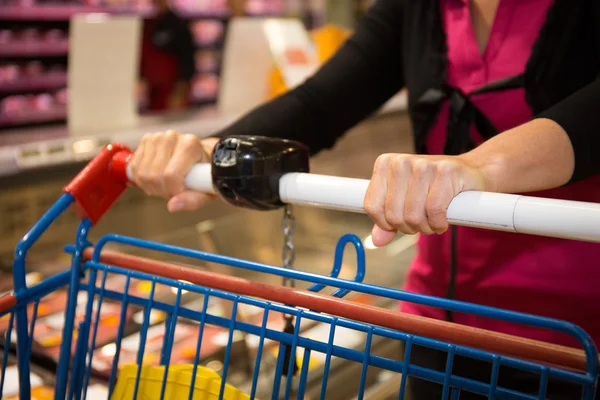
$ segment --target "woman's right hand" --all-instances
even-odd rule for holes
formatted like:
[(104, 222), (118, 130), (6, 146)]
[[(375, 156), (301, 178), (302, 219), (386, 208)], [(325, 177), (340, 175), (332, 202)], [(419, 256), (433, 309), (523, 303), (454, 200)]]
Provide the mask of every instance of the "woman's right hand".
[(214, 195), (185, 190), (184, 178), (195, 164), (205, 162), (210, 162), (210, 156), (219, 139), (213, 138), (202, 140), (191, 134), (181, 134), (171, 130), (170, 131), (145, 135), (134, 154), (130, 165), (133, 177), (134, 183), (147, 194), (168, 199), (167, 207), (170, 212), (185, 211), (192, 211), (198, 209), (215, 198)]

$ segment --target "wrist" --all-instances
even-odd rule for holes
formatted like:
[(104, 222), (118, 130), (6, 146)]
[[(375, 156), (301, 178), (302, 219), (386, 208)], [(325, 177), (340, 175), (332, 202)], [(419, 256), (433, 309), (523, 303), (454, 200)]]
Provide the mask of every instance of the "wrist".
[(505, 193), (505, 186), (503, 183), (506, 179), (508, 172), (509, 163), (506, 156), (502, 153), (484, 154), (480, 154), (476, 151), (472, 151), (458, 156), (466, 165), (474, 169), (480, 175), (484, 182), (484, 191)]

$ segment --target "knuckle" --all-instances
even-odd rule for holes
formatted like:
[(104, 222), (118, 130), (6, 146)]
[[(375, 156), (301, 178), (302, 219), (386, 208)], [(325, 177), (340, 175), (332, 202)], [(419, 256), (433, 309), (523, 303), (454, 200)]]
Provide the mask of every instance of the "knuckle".
[(433, 166), (431, 162), (431, 161), (428, 160), (424, 158), (416, 158), (412, 163), (412, 168), (413, 174), (418, 175), (424, 175), (431, 171)]
[(383, 154), (379, 156), (378, 156), (374, 164), (374, 172), (378, 172), (387, 169), (393, 156), (393, 154)]
[(404, 214), (404, 221), (409, 225), (415, 227), (421, 226), (423, 224), (424, 220), (424, 216), (423, 214), (413, 210), (407, 210)]
[(201, 142), (195, 135), (191, 134), (184, 134), (186, 135), (181, 135), (179, 138), (184, 149), (190, 151), (198, 150), (202, 149), (202, 144)]
[(454, 162), (449, 160), (442, 160), (444, 161), (439, 161), (436, 166), (437, 174), (443, 177), (448, 177), (452, 176), (456, 173), (458, 169), (458, 165)]
[(366, 213), (371, 217), (377, 216), (383, 212), (383, 207), (377, 202), (373, 199), (372, 199), (367, 195), (364, 202), (364, 208)]
[(160, 177), (158, 174), (154, 173), (146, 173), (143, 178), (144, 183), (150, 185), (154, 185), (160, 182)]
[(393, 158), (391, 162), (391, 168), (393, 172), (401, 172), (406, 171), (411, 169), (411, 156), (409, 155), (402, 154), (398, 154), (393, 157)]
[(164, 137), (170, 140), (176, 140), (180, 136), (178, 132), (174, 130), (169, 130), (164, 133)]
[(396, 228), (400, 227), (401, 226), (406, 222), (404, 217), (402, 214), (392, 210), (387, 211), (387, 209), (385, 213), (385, 218), (388, 223), (392, 226)]
[(436, 218), (434, 219), (441, 218), (439, 217), (445, 218), (446, 214), (446, 211), (444, 207), (443, 207), (439, 204), (434, 204), (432, 205), (428, 205), (426, 211), (427, 211), (427, 215), (430, 219), (432, 218)]

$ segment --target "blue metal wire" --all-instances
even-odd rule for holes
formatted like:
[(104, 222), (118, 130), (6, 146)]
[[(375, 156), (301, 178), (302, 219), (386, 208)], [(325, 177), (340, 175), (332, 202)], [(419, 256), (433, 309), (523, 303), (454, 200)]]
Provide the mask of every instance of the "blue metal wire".
[[(106, 235), (99, 240), (91, 262), (81, 263), (83, 249), (89, 245), (87, 238), (91, 223), (85, 219), (79, 228), (74, 245), (67, 248), (73, 255), (71, 270), (62, 272), (30, 288), (25, 285), (25, 257), (30, 247), (50, 225), (74, 201), (70, 195), (64, 195), (29, 232), (17, 246), (14, 267), (15, 295), (18, 304), (10, 318), (0, 380), (0, 394), (3, 388), (12, 328), (16, 316), (17, 346), (21, 398), (29, 398), (29, 362), (39, 298), (66, 284), (69, 290), (56, 386), (56, 398), (63, 398), (68, 386), (69, 397), (84, 398), (89, 383), (102, 303), (106, 299), (122, 302), (116, 342), (116, 352), (109, 379), (109, 394), (113, 391), (118, 368), (122, 341), (130, 305), (144, 307), (144, 318), (140, 333), (140, 346), (134, 396), (138, 393), (151, 312), (155, 310), (166, 313), (164, 346), (161, 355), (161, 364), (165, 366), (160, 395), (165, 393), (169, 366), (178, 319), (185, 318), (200, 322), (189, 396), (192, 400), (206, 324), (228, 329), (228, 338), (218, 398), (223, 399), (231, 360), (231, 353), (235, 331), (258, 336), (258, 351), (252, 378), (251, 397), (256, 395), (265, 340), (270, 340), (280, 344), (273, 386), (273, 399), (279, 396), (285, 349), (291, 348), (292, 357), (287, 370), (292, 373), (295, 354), (300, 347), (305, 350), (298, 383), (298, 399), (305, 396), (311, 352), (325, 353), (320, 398), (325, 398), (332, 356), (362, 364), (359, 399), (364, 394), (368, 368), (374, 367), (402, 374), (398, 398), (403, 398), (409, 376), (442, 384), (445, 398), (458, 399), (461, 392), (472, 392), (500, 399), (543, 399), (549, 379), (559, 379), (582, 385), (585, 400), (593, 398), (598, 370), (597, 351), (592, 341), (582, 329), (570, 323), (497, 309), (430, 297), (362, 283), (365, 273), (365, 252), (360, 238), (347, 234), (337, 243), (331, 276), (324, 276), (220, 256), (203, 252), (116, 235)], [(110, 242), (228, 265), (237, 268), (280, 276), (311, 284), (310, 290), (319, 291), (328, 286), (336, 289), (334, 296), (342, 297), (351, 291), (513, 322), (570, 334), (580, 342), (587, 356), (586, 373), (580, 373), (497, 355), (491, 353), (329, 315), (217, 290), (103, 264), (98, 259), (103, 247)], [(532, 372), (540, 375), (540, 392), (536, 395), (523, 394), (497, 385), (500, 366)], [(457, 355), (490, 362), (492, 366), (491, 380), (487, 382), (476, 381), (452, 374), (453, 360)], [(409, 362), (413, 345), (424, 346), (443, 351), (448, 355), (445, 371), (432, 370)], [(374, 336), (405, 343), (404, 359), (400, 361), (372, 352)], [(334, 344), (335, 334), (337, 328), (349, 329), (367, 334), (365, 349), (354, 349)], [(78, 291), (88, 291), (85, 319), (79, 326), (79, 335), (74, 356), (71, 360), (71, 345)], [(330, 328), (328, 341), (324, 342), (303, 336), (299, 325), (305, 321), (324, 323)], [(339, 279), (345, 249), (349, 244), (355, 247), (358, 271), (352, 280)], [(267, 327), (268, 315), (272, 312), (295, 316), (296, 324), (293, 334)], [(245, 304), (261, 308), (264, 312), (261, 325), (255, 325), (237, 320), (238, 304)], [(180, 304), (183, 290), (204, 295), (203, 310), (191, 309)], [(234, 303), (231, 316), (214, 315), (208, 307), (210, 297)], [(152, 281), (152, 289), (147, 299), (129, 293), (131, 279)], [(157, 283), (178, 289), (175, 304), (169, 304), (154, 297)], [(105, 289), (108, 273), (126, 276), (123, 291)], [(291, 395), (292, 377), (288, 376), (285, 386), (285, 398)], [(29, 326), (26, 306), (34, 302), (34, 312)], [(70, 386), (66, 375), (72, 360), (73, 368)], [(99, 270), (104, 274), (99, 288), (96, 281)], [(98, 307), (95, 319), (92, 311), (96, 295)], [(82, 281), (82, 272), (89, 272), (88, 283)]]
[(218, 263), (235, 267), (312, 283), (325, 285), (386, 298), (425, 305), (457, 312), (476, 315), (499, 320), (503, 320), (521, 324), (565, 333), (578, 340), (586, 354), (587, 362), (587, 371), (594, 376), (598, 376), (598, 364), (597, 353), (595, 345), (587, 333), (577, 325), (563, 321), (500, 309), (423, 295), (404, 291), (313, 274), (305, 272), (241, 260), (170, 245), (156, 243), (118, 235), (110, 234), (101, 238), (95, 248), (93, 261), (98, 262), (102, 248), (108, 243), (113, 242), (202, 260), (213, 263)]
[(307, 381), (308, 371), (310, 363), (311, 352), (310, 348), (306, 347), (303, 356), (303, 361), (299, 381), (298, 394), (297, 399), (303, 399), (304, 397), (305, 389)]
[(296, 357), (297, 347), (297, 341), (300, 331), (300, 327), (302, 322), (303, 312), (302, 309), (297, 317), (296, 317), (294, 329), (294, 338), (293, 336), (290, 352), (290, 356), (287, 368), (288, 373), (287, 375), (285, 393), (285, 399), (288, 399), (290, 394), (292, 383), (294, 367), (297, 361)]
[[(372, 355), (370, 364), (376, 367), (401, 373), (406, 368), (405, 374), (442, 383), (446, 377), (445, 373), (430, 370), (413, 365), (404, 366), (404, 363)], [(284, 344), (292, 345), (293, 335), (267, 329), (262, 336), (261, 327), (238, 321), (236, 325), (238, 331), (261, 336)], [(343, 319), (338, 319), (337, 325), (348, 327), (366, 332), (372, 328), (376, 334), (398, 340), (406, 340), (411, 336), (399, 332)], [(231, 319), (183, 308), (180, 312), (180, 316), (194, 320), (199, 320), (203, 318), (206, 323), (226, 328), (230, 327)], [(487, 394), (489, 390), (489, 384), (470, 380), (453, 375), (450, 380), (451, 386), (460, 387), (473, 393)], [(363, 362), (364, 356), (363, 352), (337, 346), (333, 346), (331, 350), (334, 356), (357, 362)], [(298, 346), (325, 353), (329, 350), (327, 344), (299, 336), (298, 341)], [(590, 385), (596, 379), (587, 375), (577, 374), (561, 370), (551, 369), (558, 376), (567, 373), (576, 382)], [(414, 343), (421, 345), (427, 345), (434, 348), (446, 348), (449, 344), (420, 337), (414, 337)], [(328, 323), (333, 323), (333, 317), (303, 310), (306, 318)], [(497, 392), (499, 396), (527, 399), (536, 397), (524, 395), (502, 388), (498, 388)], [(297, 316), (299, 311), (287, 306), (276, 304), (270, 304), (272, 310)], [(242, 302), (264, 308), (269, 303), (256, 299), (240, 297)], [(228, 300), (234, 300), (239, 297), (212, 289), (210, 294)], [(153, 308), (168, 312), (172, 309), (172, 305), (154, 301)], [(130, 296), (131, 303), (147, 307), (147, 300)], [(539, 365), (511, 359), (507, 357), (502, 361), (513, 361), (519, 365), (531, 365), (541, 369)], [(456, 353), (476, 352), (476, 350), (456, 346)], [(149, 279), (146, 274), (134, 272), (129, 272), (139, 279)], [(118, 268), (97, 264), (101, 268), (105, 268), (116, 273), (120, 270), (127, 272)], [(188, 289), (194, 289), (201, 293), (207, 289), (190, 285)], [(122, 294), (115, 292), (107, 291), (105, 295), (118, 297)], [(275, 394), (278, 389), (277, 378), (274, 383)], [(276, 372), (276, 377), (281, 375), (281, 366)], [(89, 267), (95, 263), (88, 263)], [(155, 278), (160, 282), (162, 278)], [(280, 360), (279, 365), (284, 361)]]
[(80, 224), (76, 236), (75, 251), (72, 257), (66, 309), (65, 314), (65, 321), (62, 334), (57, 372), (58, 379), (55, 384), (55, 397), (61, 399), (65, 397), (68, 372), (71, 359), (71, 348), (76, 314), (77, 300), (81, 278), (81, 266), (83, 259), (83, 251), (89, 244), (87, 237), (92, 224), (89, 219), (84, 219)]
[(489, 400), (495, 400), (496, 396), (496, 389), (498, 381), (500, 362), (500, 356), (493, 355), (492, 371), (490, 387), (488, 396)]
[(250, 396), (252, 400), (256, 395), (257, 386), (261, 363), (266, 331), (270, 308), (270, 304), (266, 304), (268, 305), (264, 308), (263, 317), (259, 339), (259, 342), (257, 350), (257, 354), (255, 362), (254, 371)]
[(140, 337), (139, 348), (137, 358), (137, 362), (138, 368), (137, 370), (133, 398), (137, 400), (137, 396), (139, 388), (141, 372), (142, 372), (143, 358), (145, 350), (146, 341), (148, 328), (149, 328), (150, 316), (154, 300), (154, 296), (156, 284), (156, 280), (153, 279), (152, 282), (150, 294), (146, 308), (145, 306), (143, 322), (142, 326), (140, 330)]
[(450, 385), (450, 381), (452, 376), (452, 372), (454, 360), (455, 349), (455, 345), (449, 345), (448, 348), (445, 375), (443, 386), (443, 391), (442, 398), (447, 399), (451, 389)]
[(323, 375), (322, 379), (321, 392), (320, 399), (326, 399), (327, 386), (328, 378), (330, 370), (331, 358), (333, 353), (334, 345), (335, 331), (338, 320), (337, 318), (334, 318), (330, 326), (329, 340), (328, 341)]
[[(360, 238), (352, 234), (346, 234), (339, 240), (336, 246), (334, 261), (334, 265), (329, 277), (338, 278), (341, 271), (345, 249), (349, 243), (355, 247), (357, 271), (353, 281), (354, 282), (362, 283), (365, 275), (366, 256), (363, 244)], [(351, 290), (343, 289), (339, 289), (331, 295), (343, 299)], [(318, 292), (324, 289), (327, 286), (323, 284), (316, 284), (311, 286), (308, 290)]]
[[(126, 273), (126, 279), (123, 292), (122, 294), (118, 294), (113, 298), (116, 300), (121, 300), (122, 307), (121, 308), (120, 318), (115, 345), (115, 356), (111, 370), (109, 381), (109, 396), (111, 396), (114, 388), (117, 372), (117, 368), (119, 363), (121, 344), (124, 332), (125, 325), (128, 305), (129, 305), (129, 289), (131, 278), (131, 273)], [(108, 293), (103, 286), (102, 291), (104, 293)], [(104, 270), (105, 274), (107, 274), (108, 270)], [(96, 288), (92, 289), (96, 292)], [(108, 296), (106, 297), (110, 298), (112, 297)]]
[(172, 350), (173, 343), (177, 321), (178, 314), (180, 307), (182, 290), (179, 284), (177, 292), (175, 306), (175, 312), (167, 319), (165, 327), (165, 336), (166, 342), (163, 342), (163, 347), (161, 359), (161, 363), (164, 367), (164, 373), (161, 388), (161, 392), (160, 399), (164, 398), (164, 396), (167, 384), (167, 380)]
[(204, 295), (204, 299), (203, 306), (199, 321), (200, 321), (199, 331), (197, 344), (196, 349), (196, 355), (197, 355), (194, 359), (194, 364), (192, 372), (192, 376), (188, 400), (193, 400), (193, 396), (195, 387), (195, 383), (199, 360), (201, 352), (201, 346), (205, 325), (206, 317), (208, 313), (208, 306), (210, 291), (207, 291)]
[(0, 397), (3, 393), (5, 378), (6, 374), (5, 373), (7, 366), (9, 354), (9, 350), (11, 345), (11, 339), (15, 313), (11, 312), (10, 314), (8, 328), (6, 335), (6, 340), (4, 346), (3, 356), (2, 363), (2, 368), (0, 376)]
[[(27, 293), (26, 274), (26, 257), (29, 250), (38, 239), (74, 200), (70, 194), (64, 194), (60, 198), (40, 219), (29, 231), (18, 244), (15, 250), (15, 255), (13, 265), (13, 280), (15, 295), (18, 301), (23, 293)], [(24, 399), (29, 397), (31, 392), (30, 381), (28, 323), (27, 306), (16, 307), (17, 352), (19, 367), (19, 396)], [(58, 376), (67, 378), (64, 370), (58, 370)]]
[(222, 371), (222, 376), (220, 388), (219, 393), (219, 400), (222, 400), (224, 395), (227, 376), (228, 375), (230, 358), (231, 356), (231, 349), (233, 342), (234, 332), (236, 328), (238, 306), (239, 296), (236, 296), (233, 304), (231, 316), (229, 320), (228, 329), (229, 327), (228, 339), (226, 347), (225, 356)]
[(410, 364), (410, 360), (412, 348), (413, 340), (414, 337), (410, 334), (404, 342), (404, 350), (402, 370), (401, 381), (399, 392), (399, 396), (398, 399), (400, 400), (404, 399), (406, 389), (406, 385), (408, 374), (408, 368)]
[(26, 359), (30, 359), (32, 346), (33, 342), (33, 336), (37, 319), (39, 304), (40, 300), (41, 299), (37, 298), (34, 303), (32, 316), (31, 320), (31, 324), (29, 332), (29, 343), (28, 345), (29, 349), (29, 353)]
[[(92, 336), (92, 340), (88, 357), (89, 361), (88, 366), (86, 370), (86, 374), (84, 384), (84, 388), (88, 387), (92, 369), (93, 361), (94, 350), (96, 347), (96, 343), (97, 333), (99, 325), (101, 313), (101, 308), (103, 303), (104, 295), (104, 290), (106, 283), (107, 275), (106, 271), (104, 271), (98, 299), (98, 308), (96, 313), (96, 317), (93, 324), (94, 330)], [(88, 290), (88, 298), (94, 298), (94, 290)], [(95, 286), (95, 278), (93, 284), (90, 278), (90, 288)], [(83, 400), (86, 400), (87, 396), (87, 389), (83, 396)]]
[[(551, 376), (561, 379), (576, 381), (582, 383), (590, 383), (590, 377), (559, 369), (552, 369)], [(537, 364), (505, 357), (502, 360), (505, 365), (533, 372), (541, 372), (541, 366)], [(414, 336), (413, 340), (415, 344), (439, 350), (447, 350), (447, 343), (418, 336)], [(456, 350), (458, 354), (484, 360), (492, 360), (493, 354), (459, 346)], [(140, 279), (151, 279), (150, 275), (142, 273), (129, 271), (115, 267), (92, 263), (87, 263), (88, 266), (104, 268), (111, 272), (131, 274)], [(374, 327), (374, 333), (381, 336), (402, 340), (406, 340), (410, 335), (385, 328)], [(370, 325), (355, 321), (339, 320), (338, 325), (351, 329), (365, 332), (369, 329)], [(305, 310), (305, 315), (316, 321), (330, 324), (334, 317)], [(284, 305), (272, 304), (271, 306), (274, 311), (296, 315), (298, 310)], [(233, 301), (237, 296), (228, 293), (212, 289), (210, 294), (224, 299)], [(218, 325), (228, 328), (230, 320), (210, 315), (209, 319)], [(192, 310), (182, 309), (181, 315), (191, 319), (198, 320), (200, 313)], [(263, 308), (267, 302), (252, 298), (245, 298), (244, 303)], [(165, 312), (171, 312), (173, 305), (157, 302), (154, 307)], [(130, 301), (134, 304), (145, 307), (147, 303), (146, 300), (130, 295)], [(189, 285), (186, 289), (200, 293), (206, 292), (206, 288)], [(118, 300), (123, 294), (119, 292), (106, 291), (106, 295)], [(168, 282), (166, 278), (154, 277), (159, 282)], [(248, 332), (253, 334), (257, 334), (253, 326)], [(238, 328), (245, 326), (243, 322), (238, 322)], [(276, 340), (285, 340), (280, 338)]]
[(364, 394), (367, 375), (368, 368), (370, 360), (372, 340), (373, 334), (373, 329), (369, 329), (366, 340), (365, 349), (364, 361), (362, 366), (360, 383), (358, 395), (358, 400), (362, 400)]

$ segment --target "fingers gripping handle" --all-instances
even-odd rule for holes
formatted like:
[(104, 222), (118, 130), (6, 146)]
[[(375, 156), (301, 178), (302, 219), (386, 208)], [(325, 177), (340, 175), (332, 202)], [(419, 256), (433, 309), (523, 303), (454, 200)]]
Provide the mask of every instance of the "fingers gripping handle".
[[(600, 242), (600, 204), (538, 198), (518, 195), (470, 191), (461, 193), (453, 199), (448, 208), (447, 215), (449, 223), (455, 225), (570, 239)], [(303, 173), (289, 173), (281, 176), (279, 183), (279, 197), (283, 203), (316, 207), (349, 212), (364, 213), (364, 199), (369, 182), (368, 180)], [(187, 189), (213, 193), (217, 192), (212, 184), (211, 168), (209, 164), (196, 164), (185, 178)], [(128, 168), (128, 176), (131, 180), (131, 172)]]
[[(212, 183), (211, 168), (211, 164), (206, 163), (206, 164), (195, 164), (185, 178), (185, 187), (190, 190), (204, 193), (215, 194), (217, 193)], [(132, 183), (134, 179), (130, 165), (127, 165), (125, 169), (127, 178)]]
[[(447, 210), (447, 220), (453, 225), (473, 227), (569, 239), (600, 242), (600, 204), (530, 197), (518, 195), (470, 191), (461, 193), (453, 199)], [(364, 213), (364, 199), (369, 182), (368, 180), (335, 177), (311, 174), (292, 173), (282, 176), (280, 184), (280, 196), (283, 202), (346, 211)]]
[[(222, 140), (217, 146), (213, 154), (212, 164), (197, 164), (184, 179), (187, 189), (210, 193), (218, 193), (227, 201), (235, 205), (262, 210), (275, 209), (286, 203), (353, 212), (364, 213), (364, 198), (370, 181), (357, 179), (308, 174), (308, 153), (303, 146), (295, 142), (256, 138), (235, 138)], [(600, 242), (600, 204), (538, 198), (516, 195), (470, 191), (461, 193), (452, 200), (446, 213), (450, 224), (457, 225), (596, 242)], [(64, 190), (74, 196), (83, 215), (91, 219), (94, 224), (133, 180), (129, 164), (132, 152), (122, 145), (108, 145)]]

